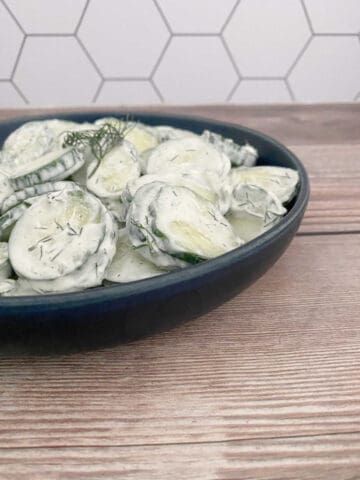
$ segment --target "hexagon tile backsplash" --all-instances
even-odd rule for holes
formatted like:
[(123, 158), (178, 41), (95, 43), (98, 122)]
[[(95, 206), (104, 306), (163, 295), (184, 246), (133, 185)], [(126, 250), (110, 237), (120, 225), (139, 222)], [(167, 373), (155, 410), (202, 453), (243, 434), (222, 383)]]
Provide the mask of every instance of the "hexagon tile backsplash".
[(25, 0), (0, 0), (0, 107), (72, 105), (100, 105), (240, 103), (319, 102), (360, 101), (360, 0)]

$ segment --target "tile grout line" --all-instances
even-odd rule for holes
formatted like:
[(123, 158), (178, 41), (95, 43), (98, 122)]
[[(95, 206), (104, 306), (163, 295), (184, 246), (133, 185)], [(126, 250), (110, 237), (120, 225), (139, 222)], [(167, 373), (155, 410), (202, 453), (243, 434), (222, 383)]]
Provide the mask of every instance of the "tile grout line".
[(225, 38), (224, 39), (223, 35), (219, 35), (219, 37), (223, 46), (224, 47), (231, 62), (239, 78), (240, 81), (243, 77), (239, 68), (228, 45)]
[(171, 26), (165, 14), (159, 4), (157, 0), (153, 0), (153, 3), (162, 19), (164, 23), (167, 28), (170, 35), (174, 34), (173, 33)]
[(284, 82), (287, 89), (289, 93), (290, 97), (293, 102), (296, 102), (296, 97), (294, 92), (292, 88), (288, 79), (289, 78), (284, 78)]
[(30, 105), (30, 103), (26, 96), (25, 95), (18, 86), (13, 79), (10, 82), (13, 87), (23, 100), (24, 101), (26, 105)]
[(104, 79), (100, 79), (100, 82), (98, 86), (92, 99), (91, 103), (94, 104), (96, 103), (101, 92), (103, 88), (105, 82)]
[(26, 31), (25, 30), (16, 17), (10, 8), (7, 4), (5, 0), (0, 0), (0, 2), (4, 7), (12, 18), (23, 34), (26, 35)]
[(305, 0), (300, 0), (300, 2), (302, 6), (307, 22), (311, 33), (312, 35), (315, 33), (314, 30), (312, 23), (311, 18), (305, 3)]
[(89, 6), (90, 2), (90, 0), (86, 0), (86, 2), (84, 6), (83, 10), (81, 14), (78, 22), (73, 33), (77, 36), (78, 32), (80, 28), (84, 18)]
[(234, 14), (238, 7), (241, 1), (242, 0), (237, 0), (236, 2), (225, 21), (219, 33), (221, 34), (219, 35), (223, 35), (224, 31), (232, 19), (234, 15)]
[(27, 39), (27, 35), (24, 35), (15, 60), (11, 73), (10, 78), (13, 80), (17, 67), (19, 63), (20, 59), (21, 56)]
[(305, 43), (296, 57), (294, 61), (290, 67), (287, 71), (285, 75), (284, 79), (288, 79), (297, 65), (300, 60), (303, 56), (308, 48), (311, 42), (313, 41), (314, 35), (310, 35), (310, 36)]
[(155, 75), (158, 68), (163, 59), (165, 54), (169, 47), (171, 42), (174, 37), (173, 35), (170, 35), (164, 45), (162, 50), (151, 71), (149, 77), (151, 79), (153, 79), (154, 75)]
[(101, 80), (104, 80), (104, 76), (102, 72), (97, 64), (90, 54), (85, 46), (81, 40), (77, 35), (73, 35), (73, 38), (76, 40), (83, 52), (86, 56), (98, 74)]
[(149, 82), (150, 82), (161, 103), (164, 103), (164, 98), (161, 92), (155, 82), (153, 78), (150, 78)]

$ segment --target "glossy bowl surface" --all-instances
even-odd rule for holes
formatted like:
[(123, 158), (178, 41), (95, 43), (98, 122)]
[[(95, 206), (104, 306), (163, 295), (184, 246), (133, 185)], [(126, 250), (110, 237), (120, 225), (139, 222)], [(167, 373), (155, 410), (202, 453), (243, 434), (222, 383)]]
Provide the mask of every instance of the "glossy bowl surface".
[[(272, 229), (250, 242), (226, 254), (200, 264), (157, 277), (125, 284), (95, 288), (75, 293), (25, 297), (0, 297), (0, 331), (1, 343), (21, 337), (23, 341), (51, 348), (61, 346), (72, 349), (87, 348), (123, 341), (128, 341), (174, 325), (181, 321), (192, 319), (214, 308), (232, 297), (251, 284), (266, 272), (285, 251), (300, 225), (309, 198), (309, 181), (304, 167), (295, 155), (284, 146), (273, 139), (259, 132), (240, 126), (203, 118), (149, 113), (136, 113), (131, 116), (136, 120), (151, 125), (168, 125), (201, 133), (205, 128), (240, 142), (247, 141), (256, 147), (260, 154), (259, 164), (282, 166), (296, 169), (300, 176), (300, 187), (296, 198), (286, 216)], [(127, 113), (120, 111), (105, 112), (97, 111), (64, 114), (44, 117), (29, 117), (0, 122), (0, 145), (11, 132), (25, 122), (38, 119), (57, 118), (91, 122), (102, 116), (121, 116)], [(241, 323), (241, 312), (238, 319)]]

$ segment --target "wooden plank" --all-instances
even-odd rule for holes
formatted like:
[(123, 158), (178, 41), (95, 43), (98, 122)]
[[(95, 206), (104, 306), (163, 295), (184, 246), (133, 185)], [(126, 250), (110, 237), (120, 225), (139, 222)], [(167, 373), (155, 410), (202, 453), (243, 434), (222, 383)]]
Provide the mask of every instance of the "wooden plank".
[(81, 480), (108, 480), (120, 478), (130, 480), (158, 480), (163, 479), (184, 480), (212, 480), (216, 479), (231, 480), (286, 480), (290, 479), (305, 480), (359, 480), (360, 462), (360, 434), (341, 434), (315, 437), (299, 437), (232, 442), (179, 445), (163, 445), (135, 447), (83, 448), (7, 449), (0, 452), (0, 474), (2, 480), (57, 480), (61, 478)]
[(88, 353), (54, 357), (19, 356), (3, 353), (0, 359), (0, 447), (101, 446), (225, 441), (255, 438), (284, 437), (360, 432), (360, 332), (359, 327), (360, 293), (360, 236), (354, 235), (297, 237), (288, 251), (270, 272), (245, 292), (211, 313), (176, 329), (135, 343)]
[[(360, 108), (359, 102), (349, 104), (297, 105), (259, 105), (255, 106), (237, 105), (179, 106), (155, 106), (149, 107), (128, 108), (120, 106), (86, 108), (90, 110), (101, 110), (105, 111), (121, 109), (132, 111), (155, 111), (202, 116), (240, 124), (257, 129), (272, 136), (285, 143), (293, 145), (302, 144), (309, 144), (358, 143), (360, 134), (360, 124), (359, 120)], [(0, 110), (0, 119), (12, 118), (25, 115), (53, 113), (55, 111), (64, 111), (79, 110), (79, 108), (53, 109), (26, 109)]]
[(360, 231), (360, 144), (352, 145), (334, 145), (294, 146), (290, 147), (305, 165), (309, 175), (311, 186), (310, 202), (300, 229), (301, 233), (328, 232), (339, 232)]

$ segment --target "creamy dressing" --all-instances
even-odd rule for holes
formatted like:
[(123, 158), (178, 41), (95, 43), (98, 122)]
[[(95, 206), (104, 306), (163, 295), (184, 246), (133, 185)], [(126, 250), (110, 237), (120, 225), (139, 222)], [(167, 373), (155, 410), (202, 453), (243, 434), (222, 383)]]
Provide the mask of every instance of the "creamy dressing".
[(109, 281), (121, 283), (130, 282), (152, 277), (163, 274), (165, 272), (146, 259), (133, 248), (129, 242), (126, 230), (125, 229), (120, 232), (118, 237), (115, 255), (106, 273), (105, 279)]
[(152, 261), (158, 266), (164, 268), (173, 268), (177, 266), (181, 266), (214, 257), (239, 246), (242, 242), (235, 235), (230, 225), (215, 206), (186, 187), (175, 187), (159, 182), (153, 182), (142, 187), (137, 191), (128, 213), (127, 220), (130, 241), (135, 248), (139, 248), (139, 253)]
[(243, 240), (248, 241), (263, 233), (276, 224), (286, 212), (279, 199), (272, 193), (260, 187), (254, 185), (240, 184), (234, 189), (230, 209), (227, 217), (234, 230)]
[(246, 184), (255, 185), (264, 189), (274, 194), (283, 203), (289, 202), (294, 196), (296, 192), (296, 187), (299, 181), (299, 174), (294, 170), (286, 168), (267, 166), (258, 166), (251, 168), (238, 168), (232, 169), (230, 176), (230, 181), (233, 187), (235, 187), (240, 184)]
[(202, 135), (205, 140), (214, 145), (217, 149), (225, 154), (230, 160), (232, 165), (237, 166), (246, 166), (250, 167), (254, 166), (259, 156), (257, 149), (248, 143), (242, 144), (244, 145), (239, 145), (231, 139), (222, 137), (221, 135), (205, 130)]
[(140, 175), (140, 167), (135, 150), (128, 142), (123, 142), (108, 153), (104, 157), (99, 164), (96, 160), (90, 163), (87, 170), (87, 180), (86, 185), (89, 190), (101, 198), (119, 198), (122, 192), (125, 188), (128, 182), (138, 178)]
[(117, 128), (125, 128), (125, 140), (132, 144), (135, 148), (138, 154), (140, 155), (147, 150), (155, 148), (159, 142), (156, 135), (153, 133), (152, 129), (140, 123), (130, 122), (125, 122), (115, 118), (111, 117), (106, 117), (96, 121), (94, 125), (100, 126), (109, 123), (113, 125)]
[(80, 191), (74, 192), (65, 190), (41, 196), (23, 215), (14, 227), (9, 240), (9, 255), (12, 266), (19, 276), (34, 280), (51, 280), (66, 275), (80, 267), (88, 258), (96, 252), (105, 235), (105, 228), (101, 218), (105, 210), (95, 197)]
[(152, 127), (152, 131), (155, 135), (160, 143), (170, 140), (180, 139), (186, 137), (196, 137), (196, 134), (190, 131), (182, 129), (166, 126), (162, 125), (160, 126)]
[(42, 163), (41, 158), (50, 152), (61, 149), (61, 133), (67, 130), (73, 129), (77, 127), (77, 123), (53, 119), (53, 120), (30, 122), (26, 123), (13, 132), (5, 141), (2, 150), (1, 167), (11, 176), (17, 176), (19, 171), (25, 170), (35, 162)]
[(175, 140), (170, 140), (161, 144), (155, 149), (151, 151), (147, 159), (146, 172), (151, 174), (168, 171), (172, 172), (189, 173), (195, 172), (199, 173), (208, 172), (212, 172), (222, 178), (229, 173), (231, 166), (229, 158), (215, 148), (210, 144), (199, 137), (187, 137)]
[(0, 208), (1, 208), (3, 204), (8, 197), (13, 194), (14, 190), (12, 186), (9, 178), (4, 172), (0, 171)]
[(152, 127), (131, 121), (104, 117), (92, 124), (53, 120), (30, 122), (20, 127), (7, 138), (0, 153), (0, 239), (10, 241), (0, 243), (0, 295), (9, 296), (70, 292), (102, 285), (104, 280), (122, 283), (145, 279), (207, 260), (223, 254), (260, 235), (278, 222), (287, 212), (285, 207), (296, 194), (299, 176), (295, 170), (268, 166), (254, 167), (259, 155), (257, 149), (245, 141), (239, 144), (214, 132), (205, 131), (200, 135), (184, 130), (164, 125)]
[(12, 269), (9, 261), (8, 246), (7, 242), (0, 242), (0, 280), (3, 280), (8, 279), (11, 274)]
[(29, 286), (39, 293), (51, 293), (70, 292), (77, 291), (101, 285), (105, 277), (105, 273), (111, 262), (116, 252), (116, 247), (117, 229), (113, 218), (109, 212), (105, 212), (104, 216), (105, 234), (102, 241), (99, 246), (98, 250), (92, 255), (88, 257), (86, 261), (78, 268), (67, 275), (61, 276), (50, 281), (42, 280), (28, 280)]

